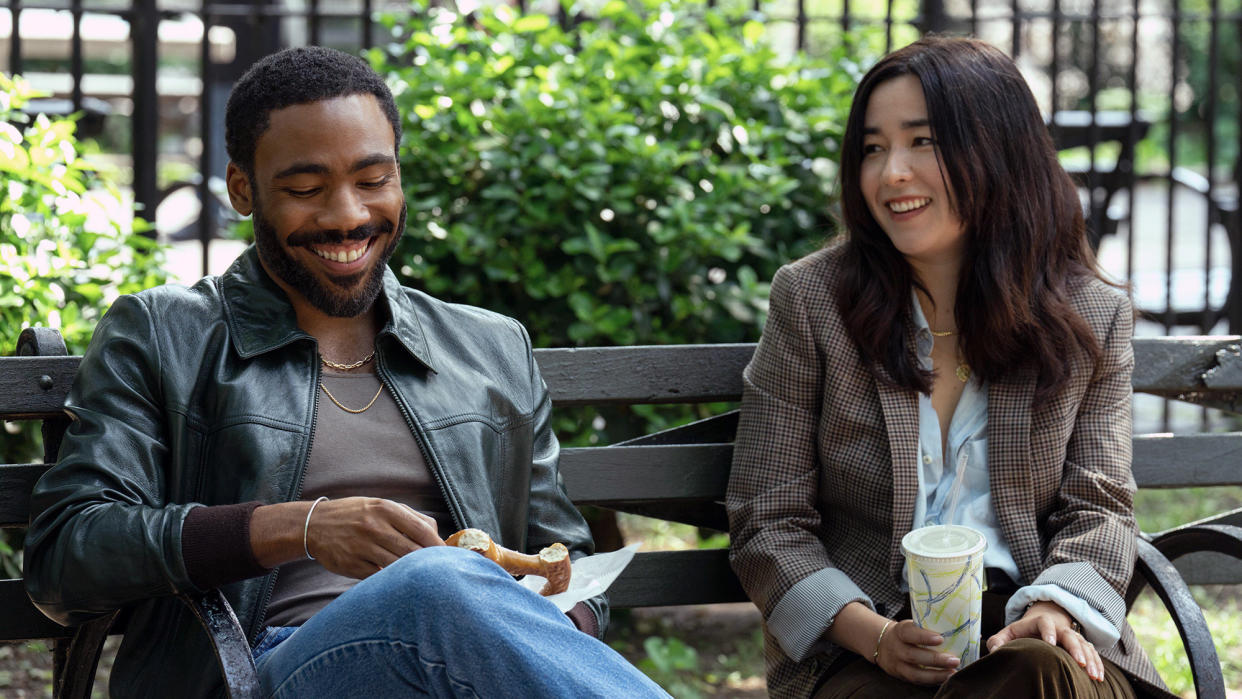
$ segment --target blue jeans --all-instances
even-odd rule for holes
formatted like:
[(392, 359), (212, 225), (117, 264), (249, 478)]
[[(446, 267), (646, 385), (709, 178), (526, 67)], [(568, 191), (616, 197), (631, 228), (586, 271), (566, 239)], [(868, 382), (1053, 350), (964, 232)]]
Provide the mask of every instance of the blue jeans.
[(268, 628), (253, 649), (259, 678), (268, 697), (367, 697), (375, 699), (391, 696), (465, 697), (668, 697), (665, 692), (608, 646), (581, 631), (550, 602), (517, 584), (502, 568), (477, 554), (463, 549), (436, 547), (413, 552), (353, 587), (299, 627)]

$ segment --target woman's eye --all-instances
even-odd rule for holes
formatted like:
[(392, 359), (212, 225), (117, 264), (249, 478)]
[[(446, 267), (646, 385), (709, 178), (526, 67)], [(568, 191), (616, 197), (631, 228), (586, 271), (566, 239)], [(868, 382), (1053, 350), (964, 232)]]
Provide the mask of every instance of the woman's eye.
[(880, 145), (876, 144), (864, 144), (862, 150), (863, 154), (866, 155), (881, 151)]
[(926, 136), (921, 137), (916, 137), (913, 142), (915, 146), (934, 146), (936, 142), (935, 142), (933, 138)]

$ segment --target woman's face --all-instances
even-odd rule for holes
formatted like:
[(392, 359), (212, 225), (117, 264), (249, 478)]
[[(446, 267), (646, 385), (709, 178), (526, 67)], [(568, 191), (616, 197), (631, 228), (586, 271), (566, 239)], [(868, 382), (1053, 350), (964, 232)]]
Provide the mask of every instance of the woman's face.
[(954, 208), (954, 199), (940, 170), (937, 145), (933, 139), (921, 84), (914, 75), (903, 75), (879, 84), (872, 91), (864, 113), (863, 154), (860, 172), (861, 192), (872, 215), (896, 247), (911, 263), (929, 265), (960, 262), (964, 250), (965, 236), (964, 227)]

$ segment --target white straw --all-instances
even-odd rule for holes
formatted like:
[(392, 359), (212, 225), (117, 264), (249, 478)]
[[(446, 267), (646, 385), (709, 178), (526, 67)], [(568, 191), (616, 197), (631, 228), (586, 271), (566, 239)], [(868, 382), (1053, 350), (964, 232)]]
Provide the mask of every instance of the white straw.
[(948, 517), (945, 521), (946, 524), (955, 524), (955, 519), (956, 511), (964, 478), (965, 467), (968, 460), (968, 450), (962, 449), (958, 456), (958, 462), (953, 484), (949, 496), (949, 506)]

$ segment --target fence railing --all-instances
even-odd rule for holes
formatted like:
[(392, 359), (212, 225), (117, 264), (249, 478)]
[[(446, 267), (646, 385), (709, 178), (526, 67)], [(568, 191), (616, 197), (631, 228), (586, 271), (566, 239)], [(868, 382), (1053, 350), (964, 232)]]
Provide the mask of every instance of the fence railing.
[[(772, 41), (793, 50), (824, 54), (849, 31), (860, 47), (877, 55), (929, 31), (974, 34), (1004, 49), (1017, 59), (1047, 114), (1068, 168), (1080, 177), (1087, 216), (1107, 270), (1134, 283), (1139, 303), (1164, 332), (1242, 332), (1242, 240), (1237, 194), (1242, 146), (1242, 1), (1223, 7), (1221, 0), (885, 0), (876, 3), (853, 0), (740, 0), (762, 14)], [(179, 231), (160, 232), (202, 240), (204, 273), (207, 269), (207, 246), (223, 224), (223, 110), (230, 86), (256, 58), (287, 45), (323, 44), (354, 51), (388, 39), (375, 19), (377, 12), (412, 13), (409, 3), (377, 0), (326, 3), (319, 0), (96, 0), (10, 0), (0, 10), (0, 56), (8, 56), (4, 71), (24, 73), (63, 99), (43, 106), (64, 111), (88, 111), (128, 123), (128, 129), (110, 128), (111, 137), (129, 151), (135, 207), (148, 220), (170, 195), (192, 187), (203, 206), (196, 222)], [(567, 25), (575, 20), (557, 0), (517, 0), (521, 8), (551, 14)], [(475, 5), (459, 0), (457, 9), (467, 14)]]

